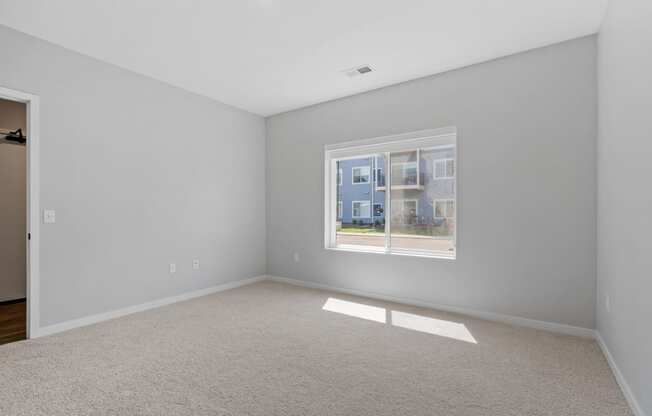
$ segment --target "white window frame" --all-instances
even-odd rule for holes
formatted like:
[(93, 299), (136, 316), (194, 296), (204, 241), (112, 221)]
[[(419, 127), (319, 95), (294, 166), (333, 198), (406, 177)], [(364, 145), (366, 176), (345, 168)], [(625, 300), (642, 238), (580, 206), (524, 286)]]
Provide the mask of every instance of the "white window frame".
[[(371, 182), (371, 166), (367, 165), (365, 166), (359, 166), (353, 167), (351, 168), (352, 176), (352, 184), (355, 185), (369, 185)], [(357, 169), (366, 169), (367, 171), (366, 175), (360, 174), (359, 177), (363, 177), (366, 176), (367, 178), (367, 182), (355, 182), (354, 180), (356, 175), (355, 175), (353, 171)]]
[[(352, 219), (371, 219), (373, 214), (372, 209), (372, 205), (370, 200), (354, 200), (356, 201), (352, 201), (352, 206), (351, 204), (352, 210)], [(369, 207), (369, 216), (356, 216), (354, 215), (355, 209), (354, 207), (356, 203), (360, 204), (361, 203), (366, 203)], [(362, 211), (361, 207), (359, 211)]]
[[(437, 180), (446, 179), (452, 179), (456, 177), (456, 173), (457, 165), (455, 158), (453, 158), (447, 157), (449, 158), (445, 158), (435, 159), (433, 161), (433, 179)], [(453, 161), (453, 176), (437, 176), (437, 163), (442, 162), (446, 163), (445, 167), (445, 171), (447, 174), (448, 170), (446, 165), (447, 165), (449, 161)]]
[[(388, 172), (391, 161), (390, 154), (396, 152), (447, 146), (455, 148), (455, 156), (449, 159), (454, 159), (454, 195), (459, 195), (457, 173), (459, 169), (457, 145), (457, 130), (455, 127), (427, 130), (376, 138), (351, 141), (325, 146), (324, 156), (324, 247), (330, 250), (358, 252), (391, 255), (399, 255), (454, 260), (457, 256), (459, 245), (457, 237), (461, 220), (456, 216), (460, 201), (455, 197), (456, 221), (453, 237), (455, 252), (437, 252), (410, 250), (391, 247), (391, 181), (386, 175), (386, 181), (390, 182), (385, 187), (385, 200), (383, 206), (386, 218), (385, 225), (385, 247), (351, 246), (337, 245), (337, 231), (336, 227), (337, 215), (337, 185), (336, 170), (338, 161), (365, 158), (383, 154), (384, 158), (383, 171)], [(373, 205), (370, 205), (370, 213), (373, 219)], [(371, 217), (355, 217), (358, 219)]]
[[(433, 218), (442, 219), (455, 219), (457, 214), (457, 202), (455, 199), (449, 198), (445, 198), (441, 199), (434, 199), (433, 202)], [(454, 207), (453, 210), (453, 215), (451, 216), (446, 215), (444, 216), (438, 216), (437, 213), (436, 206), (437, 202), (445, 202), (443, 203), (453, 202)]]
[(342, 186), (343, 184), (343, 169), (341, 168), (339, 168), (338, 173), (338, 186)]

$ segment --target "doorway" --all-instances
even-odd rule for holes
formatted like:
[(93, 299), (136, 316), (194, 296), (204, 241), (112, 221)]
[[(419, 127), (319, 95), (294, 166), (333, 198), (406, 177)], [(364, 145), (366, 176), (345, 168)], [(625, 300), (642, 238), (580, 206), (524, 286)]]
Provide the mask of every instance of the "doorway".
[(0, 87), (0, 345), (35, 337), (38, 329), (38, 221), (39, 217), (38, 198), (37, 150), (38, 126), (38, 97), (21, 92)]
[(0, 99), (0, 297), (0, 344), (26, 339), (27, 335), (26, 307), (27, 271), (27, 252), (25, 242), (27, 234), (27, 164), (26, 146), (27, 118), (26, 104), (15, 101)]

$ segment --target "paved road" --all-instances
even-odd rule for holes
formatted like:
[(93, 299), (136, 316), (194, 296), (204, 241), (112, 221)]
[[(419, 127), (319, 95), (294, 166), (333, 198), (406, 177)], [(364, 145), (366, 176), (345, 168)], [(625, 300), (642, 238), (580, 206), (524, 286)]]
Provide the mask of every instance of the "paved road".
[[(402, 235), (398, 236), (392, 236), (392, 247), (398, 248), (409, 249), (437, 251), (448, 251), (454, 247), (452, 240), (437, 239), (420, 236), (415, 236)], [(337, 233), (337, 244), (370, 246), (377, 247), (384, 247), (385, 243), (385, 239), (384, 234), (357, 234)]]

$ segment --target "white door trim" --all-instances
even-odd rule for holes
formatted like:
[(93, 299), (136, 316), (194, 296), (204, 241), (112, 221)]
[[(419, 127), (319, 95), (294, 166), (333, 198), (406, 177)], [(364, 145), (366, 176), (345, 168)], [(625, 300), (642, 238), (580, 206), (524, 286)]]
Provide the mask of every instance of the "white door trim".
[(37, 336), (39, 328), (39, 247), (40, 236), (39, 229), (40, 222), (39, 185), (39, 96), (7, 88), (0, 86), (0, 98), (25, 103), (27, 112), (27, 140), (26, 144), (27, 164), (27, 232), (32, 238), (28, 240), (26, 234), (27, 266), (26, 286), (27, 310), (27, 339)]

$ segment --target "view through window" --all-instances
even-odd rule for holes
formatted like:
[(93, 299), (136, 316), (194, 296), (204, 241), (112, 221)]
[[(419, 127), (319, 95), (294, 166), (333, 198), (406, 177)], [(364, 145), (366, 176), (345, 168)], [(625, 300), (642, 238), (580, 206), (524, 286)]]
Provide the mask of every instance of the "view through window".
[[(354, 144), (350, 149), (342, 148), (327, 157), (327, 163), (332, 163), (330, 170), (333, 200), (329, 202), (334, 214), (329, 217), (331, 208), (327, 209), (327, 234), (327, 247), (401, 254), (428, 255), (446, 257), (455, 257), (456, 237), (456, 146), (454, 133), (405, 141), (398, 144), (394, 140), (385, 146), (381, 143), (372, 146), (374, 152), (369, 153), (367, 147), (357, 148)], [(344, 157), (337, 157), (337, 153), (344, 153)]]

